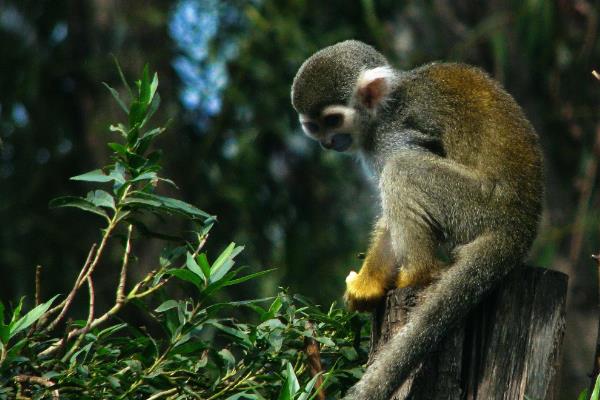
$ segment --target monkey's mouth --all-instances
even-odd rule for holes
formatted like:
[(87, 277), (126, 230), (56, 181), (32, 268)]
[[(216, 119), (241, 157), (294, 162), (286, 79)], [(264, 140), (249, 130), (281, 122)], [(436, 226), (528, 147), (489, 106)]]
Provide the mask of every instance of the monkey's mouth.
[(352, 144), (352, 138), (350, 134), (340, 133), (342, 134), (337, 134), (332, 137), (328, 140), (324, 140), (320, 141), (321, 146), (326, 149), (331, 149), (340, 152), (347, 150)]

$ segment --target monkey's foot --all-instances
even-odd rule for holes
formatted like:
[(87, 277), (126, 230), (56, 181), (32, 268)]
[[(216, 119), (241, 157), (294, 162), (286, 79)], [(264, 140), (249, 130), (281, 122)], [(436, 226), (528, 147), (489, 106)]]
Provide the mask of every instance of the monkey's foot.
[(346, 278), (346, 291), (344, 297), (348, 309), (352, 311), (369, 311), (375, 308), (385, 296), (387, 289), (386, 283), (365, 274), (358, 274), (352, 270)]

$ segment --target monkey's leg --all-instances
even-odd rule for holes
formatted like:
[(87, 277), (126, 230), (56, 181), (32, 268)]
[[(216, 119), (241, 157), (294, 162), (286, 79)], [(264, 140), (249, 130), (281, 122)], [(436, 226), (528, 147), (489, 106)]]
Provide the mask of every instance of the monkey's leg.
[(345, 295), (345, 299), (349, 309), (354, 310), (369, 310), (375, 306), (379, 300), (384, 297), (387, 290), (392, 287), (397, 271), (396, 261), (393, 253), (390, 238), (390, 233), (384, 222), (381, 218), (376, 225), (373, 234), (372, 241), (361, 269), (357, 275), (353, 270), (346, 279), (347, 288)]

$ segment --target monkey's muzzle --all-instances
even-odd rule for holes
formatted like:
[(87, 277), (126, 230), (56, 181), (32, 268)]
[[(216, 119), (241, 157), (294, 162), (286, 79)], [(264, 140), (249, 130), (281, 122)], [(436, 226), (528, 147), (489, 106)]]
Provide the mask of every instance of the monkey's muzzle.
[(329, 139), (330, 140), (325, 139), (320, 142), (321, 146), (326, 149), (330, 150), (331, 149), (340, 152), (347, 150), (352, 144), (352, 138), (350, 134), (336, 134)]

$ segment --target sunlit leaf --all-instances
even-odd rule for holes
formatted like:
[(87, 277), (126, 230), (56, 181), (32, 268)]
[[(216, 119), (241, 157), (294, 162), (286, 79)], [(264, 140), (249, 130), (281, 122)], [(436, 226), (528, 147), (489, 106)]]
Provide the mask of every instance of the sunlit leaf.
[(9, 336), (12, 337), (30, 326), (40, 318), (50, 307), (54, 301), (59, 295), (56, 295), (48, 301), (37, 306), (31, 310), (22, 317), (16, 321), (10, 324), (9, 329)]
[(292, 400), (295, 396), (295, 394), (299, 391), (300, 387), (297, 377), (290, 362), (286, 362), (286, 379), (282, 386), (282, 388), (278, 397), (278, 400)]
[(174, 300), (168, 300), (164, 302), (161, 305), (155, 309), (155, 312), (163, 312), (169, 310), (178, 306), (178, 302)]
[(96, 182), (108, 182), (113, 180), (114, 178), (110, 176), (105, 174), (101, 169), (97, 169), (80, 175), (74, 176), (69, 179), (79, 181)]
[(148, 180), (157, 179), (157, 174), (154, 172), (148, 172), (141, 174), (131, 180), (131, 182), (135, 182), (144, 180)]
[(242, 246), (235, 247), (235, 243), (232, 242), (220, 255), (217, 259), (213, 264), (211, 268), (210, 275), (210, 282), (215, 282), (219, 280), (232, 268), (235, 263), (233, 260), (234, 257), (241, 252), (245, 248)]
[(101, 207), (106, 207), (114, 210), (115, 208), (114, 197), (107, 192), (102, 190), (98, 190), (94, 191), (90, 191), (85, 199), (92, 203), (96, 206)]
[(193, 256), (190, 252), (187, 252), (186, 259), (186, 267), (195, 274), (199, 276), (203, 281), (206, 281), (206, 277), (202, 270), (196, 262)]

